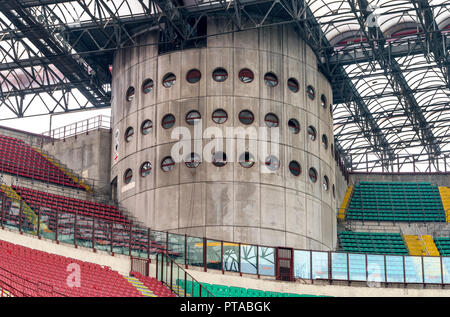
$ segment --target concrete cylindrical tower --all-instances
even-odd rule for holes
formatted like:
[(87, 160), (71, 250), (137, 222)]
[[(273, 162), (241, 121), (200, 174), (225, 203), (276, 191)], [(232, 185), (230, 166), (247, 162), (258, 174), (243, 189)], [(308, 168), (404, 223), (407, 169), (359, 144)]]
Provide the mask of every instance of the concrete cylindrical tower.
[[(336, 244), (336, 225), (334, 188), (335, 180), (335, 165), (332, 152), (333, 133), (330, 106), (332, 95), (330, 84), (318, 70), (315, 54), (298, 36), (292, 26), (286, 25), (208, 37), (206, 47), (176, 51), (159, 55), (157, 45), (145, 45), (138, 48), (120, 50), (116, 55), (113, 68), (112, 110), (113, 114), (113, 139), (111, 180), (117, 177), (119, 202), (140, 220), (152, 229), (237, 242), (321, 250), (332, 250)], [(178, 140), (171, 139), (172, 130), (182, 126), (194, 131), (186, 116), (194, 109), (193, 118), (201, 116), (203, 129), (214, 127), (226, 133), (226, 127), (264, 127), (277, 121), (279, 132), (279, 167), (272, 173), (263, 173), (265, 163), (257, 160), (252, 167), (246, 168), (236, 161), (218, 167), (204, 160), (196, 168), (190, 168), (183, 162), (172, 164), (162, 163)], [(208, 18), (208, 34), (216, 34), (224, 20), (217, 18)], [(157, 43), (158, 33), (148, 33), (136, 39), (143, 44)], [(265, 141), (258, 136), (258, 147), (262, 147)], [(237, 149), (224, 148), (223, 153), (231, 153)], [(309, 175), (315, 172), (311, 168), (317, 173), (315, 183)], [(210, 140), (205, 138), (202, 142), (205, 146)], [(253, 120), (247, 121), (248, 115), (253, 115)], [(328, 189), (324, 184), (326, 177), (328, 181)]]

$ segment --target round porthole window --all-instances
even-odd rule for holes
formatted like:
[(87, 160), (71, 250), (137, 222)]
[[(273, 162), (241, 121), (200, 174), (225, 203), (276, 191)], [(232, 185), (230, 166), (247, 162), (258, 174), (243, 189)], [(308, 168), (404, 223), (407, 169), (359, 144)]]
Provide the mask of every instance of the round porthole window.
[(289, 169), (292, 175), (293, 174), (295, 176), (299, 176), (301, 173), (301, 168), (300, 164), (296, 161), (291, 161), (289, 164)]
[(223, 68), (217, 68), (213, 71), (212, 75), (213, 79), (214, 80), (218, 82), (223, 82), (228, 78), (228, 74), (226, 70)]
[(289, 78), (287, 82), (287, 83), (289, 90), (295, 93), (299, 91), (299, 85), (298, 81), (294, 78)]
[(152, 121), (147, 119), (148, 120), (143, 121), (143, 122), (141, 126), (141, 130), (142, 134), (146, 135), (150, 133), (152, 131), (152, 127), (153, 127)]
[(254, 120), (254, 116), (252, 112), (248, 110), (244, 110), (239, 113), (239, 121), (243, 124), (248, 125), (252, 124)]
[(124, 182), (125, 184), (129, 184), (131, 182), (133, 175), (133, 173), (131, 169), (127, 169), (124, 174)]
[(327, 99), (323, 93), (321, 96), (321, 104), (322, 108), (326, 109), (327, 105)]
[(171, 156), (167, 157), (166, 157), (162, 160), (161, 165), (162, 170), (166, 172), (171, 171), (174, 167), (175, 163)]
[(218, 151), (220, 152), (215, 152), (212, 157), (212, 161), (213, 165), (217, 167), (221, 167), (225, 165), (226, 165), (227, 161), (226, 153)]
[(133, 87), (129, 87), (126, 93), (126, 99), (129, 103), (130, 102), (134, 99), (135, 93), (135, 88)]
[(324, 176), (323, 183), (323, 187), (325, 191), (328, 191), (329, 187), (329, 180), (327, 176)]
[(252, 71), (248, 69), (242, 69), (239, 73), (239, 79), (244, 83), (249, 83), (253, 81), (254, 77), (254, 75)]
[(317, 133), (314, 127), (313, 126), (309, 126), (308, 129), (308, 134), (311, 140), (314, 141), (316, 140), (317, 134)]
[(185, 165), (189, 168), (195, 168), (199, 166), (201, 160), (199, 155), (196, 153), (192, 152), (186, 157), (185, 161)]
[(186, 122), (190, 125), (195, 125), (201, 120), (201, 116), (199, 112), (195, 110), (192, 110), (186, 114)]
[(146, 161), (148, 162), (144, 162), (141, 166), (140, 171), (142, 177), (146, 177), (146, 176), (150, 175), (152, 167), (150, 162)]
[(201, 78), (201, 72), (197, 69), (192, 69), (187, 73), (186, 78), (187, 81), (192, 84), (199, 82)]
[(312, 182), (315, 183), (317, 182), (317, 172), (314, 168), (310, 168), (309, 171), (309, 177)]
[(265, 165), (269, 170), (274, 171), (278, 169), (280, 165), (280, 161), (279, 160), (276, 156), (272, 155), (271, 155), (267, 157), (265, 161)]
[(241, 166), (245, 168), (249, 168), (253, 166), (255, 162), (253, 155), (248, 152), (243, 152), (239, 157), (239, 162)]
[(226, 111), (222, 109), (218, 109), (213, 112), (212, 117), (213, 122), (218, 123), (216, 124), (221, 124), (227, 121), (228, 116)]
[(134, 134), (134, 129), (132, 127), (128, 127), (126, 130), (125, 135), (125, 140), (126, 142), (130, 142), (131, 141)]
[(295, 134), (298, 134), (300, 131), (300, 126), (299, 122), (295, 119), (290, 119), (288, 122), (288, 127), (291, 132)]
[(309, 99), (314, 100), (315, 96), (315, 92), (314, 88), (310, 85), (308, 86), (307, 87), (307, 95)]
[(326, 135), (324, 135), (326, 134), (322, 135), (322, 145), (325, 150), (328, 148), (328, 139)]
[(162, 83), (164, 87), (169, 88), (173, 86), (175, 84), (176, 80), (176, 76), (172, 73), (168, 73), (163, 77), (163, 81)]
[(174, 127), (173, 126), (175, 122), (175, 118), (172, 114), (168, 114), (164, 116), (162, 120), (162, 126), (164, 129), (168, 129), (172, 127)]
[(142, 90), (144, 94), (147, 94), (151, 92), (154, 84), (152, 79), (147, 79), (143, 82), (142, 86)]
[(273, 128), (271, 127), (276, 127), (279, 125), (279, 121), (278, 117), (275, 114), (271, 113), (267, 113), (265, 117), (265, 123), (268, 127)]
[(274, 87), (278, 85), (278, 79), (276, 75), (273, 73), (269, 72), (264, 75), (264, 81), (266, 85), (270, 87)]

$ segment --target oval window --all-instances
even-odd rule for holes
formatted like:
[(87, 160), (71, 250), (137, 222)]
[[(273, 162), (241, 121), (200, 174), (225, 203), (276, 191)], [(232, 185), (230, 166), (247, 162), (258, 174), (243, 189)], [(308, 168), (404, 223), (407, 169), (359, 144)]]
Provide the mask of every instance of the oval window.
[(265, 122), (267, 126), (271, 128), (273, 127), (277, 127), (279, 125), (279, 121), (278, 117), (275, 114), (271, 113), (267, 113), (265, 117)]
[(252, 71), (248, 69), (242, 69), (239, 73), (239, 79), (244, 83), (249, 83), (253, 81), (254, 77), (254, 75)]
[(150, 162), (145, 162), (141, 165), (140, 172), (142, 177), (146, 177), (146, 176), (150, 175), (152, 167)]
[(248, 152), (243, 152), (239, 157), (239, 162), (241, 166), (245, 168), (249, 168), (253, 166), (255, 162), (253, 155)]
[(192, 84), (195, 83), (199, 82), (201, 78), (201, 72), (197, 69), (192, 69), (187, 73), (186, 78), (187, 81)]
[(127, 169), (124, 174), (124, 182), (125, 184), (129, 184), (130, 183), (132, 179), (133, 173), (131, 169)]
[(252, 124), (254, 120), (254, 116), (252, 112), (248, 110), (244, 110), (239, 113), (239, 121), (243, 124), (248, 125)]
[(175, 163), (171, 156), (167, 157), (166, 157), (162, 160), (161, 165), (162, 170), (166, 172), (171, 171), (174, 167)]
[(326, 135), (322, 135), (322, 145), (325, 150), (328, 148), (328, 139)]
[(226, 153), (218, 151), (220, 152), (215, 152), (212, 157), (212, 161), (213, 165), (217, 167), (221, 167), (225, 165), (226, 165), (227, 161)]
[(309, 85), (308, 87), (307, 85), (307, 95), (309, 99), (314, 100), (315, 96), (315, 92), (313, 87)]
[(172, 127), (174, 125), (175, 121), (175, 117), (171, 114), (168, 114), (164, 116), (162, 120), (162, 127), (166, 129), (168, 129)]
[(278, 169), (280, 165), (279, 159), (275, 156), (273, 155), (271, 155), (267, 157), (265, 161), (265, 165), (269, 170), (274, 171)]
[(190, 125), (195, 125), (201, 120), (201, 116), (199, 112), (195, 110), (192, 110), (186, 114), (186, 122)]
[(143, 82), (142, 86), (142, 90), (144, 94), (147, 94), (151, 92), (154, 84), (152, 79), (147, 79)]
[(189, 168), (194, 168), (198, 167), (201, 161), (200, 156), (196, 153), (192, 152), (186, 157), (185, 161), (185, 165)]
[(130, 142), (131, 141), (134, 134), (134, 129), (132, 127), (128, 127), (125, 133), (125, 140), (126, 142)]
[(278, 85), (278, 79), (276, 75), (273, 73), (269, 72), (265, 74), (264, 77), (265, 84), (270, 87), (274, 87)]
[(212, 75), (213, 79), (214, 80), (218, 82), (223, 82), (227, 79), (228, 75), (227, 71), (223, 68), (217, 68), (213, 71)]
[(295, 93), (299, 91), (299, 85), (298, 81), (294, 78), (289, 78), (287, 82), (287, 83), (289, 90)]
[(308, 134), (311, 140), (313, 141), (317, 140), (316, 139), (317, 134), (315, 128), (313, 126), (309, 126), (308, 129)]
[(150, 133), (152, 130), (152, 125), (153, 127), (152, 121), (147, 119), (148, 120), (143, 121), (142, 125), (141, 126), (141, 130), (142, 134), (146, 135)]
[(314, 168), (310, 168), (309, 171), (309, 177), (310, 179), (314, 184), (317, 180), (317, 172)]
[(176, 76), (172, 73), (168, 73), (163, 77), (163, 81), (162, 83), (164, 87), (169, 88), (173, 86), (175, 84), (176, 80)]
[(228, 116), (226, 111), (222, 109), (218, 109), (214, 111), (212, 115), (212, 119), (215, 123), (220, 124), (221, 124), (227, 121)]
[(129, 87), (126, 93), (126, 99), (129, 103), (130, 102), (134, 99), (135, 93), (135, 88), (133, 87)]
[(290, 119), (288, 122), (288, 127), (291, 132), (295, 134), (298, 134), (300, 131), (300, 126), (299, 122), (295, 119)]
[(327, 100), (324, 94), (322, 94), (321, 97), (321, 105), (325, 110), (327, 106)]
[(323, 187), (325, 191), (328, 191), (329, 187), (329, 180), (327, 176), (324, 176), (323, 183)]
[(289, 164), (289, 169), (292, 175), (293, 174), (295, 176), (299, 176), (301, 173), (301, 168), (300, 164), (296, 161), (291, 161)]

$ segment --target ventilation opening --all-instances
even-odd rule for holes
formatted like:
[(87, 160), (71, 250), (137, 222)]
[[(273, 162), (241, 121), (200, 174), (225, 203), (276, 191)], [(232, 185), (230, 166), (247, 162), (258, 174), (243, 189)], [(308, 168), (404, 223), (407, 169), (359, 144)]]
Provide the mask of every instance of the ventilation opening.
[(186, 34), (191, 34), (190, 37), (197, 39), (193, 40), (190, 40), (183, 42), (181, 35), (177, 34), (174, 28), (168, 24), (166, 24), (166, 27), (161, 30), (159, 38), (161, 44), (158, 45), (158, 50), (159, 54), (161, 54), (179, 50), (194, 48), (202, 48), (207, 46), (207, 17), (205, 16), (199, 19), (199, 21), (196, 26), (196, 18), (188, 18), (186, 21), (187, 27)]

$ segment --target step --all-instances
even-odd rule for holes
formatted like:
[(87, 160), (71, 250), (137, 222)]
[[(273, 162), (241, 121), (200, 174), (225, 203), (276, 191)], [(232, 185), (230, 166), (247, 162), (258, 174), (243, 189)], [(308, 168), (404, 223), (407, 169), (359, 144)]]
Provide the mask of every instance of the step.
[(157, 297), (153, 292), (144, 285), (141, 281), (136, 278), (128, 276), (125, 276), (125, 279), (135, 287), (143, 296), (148, 297)]

